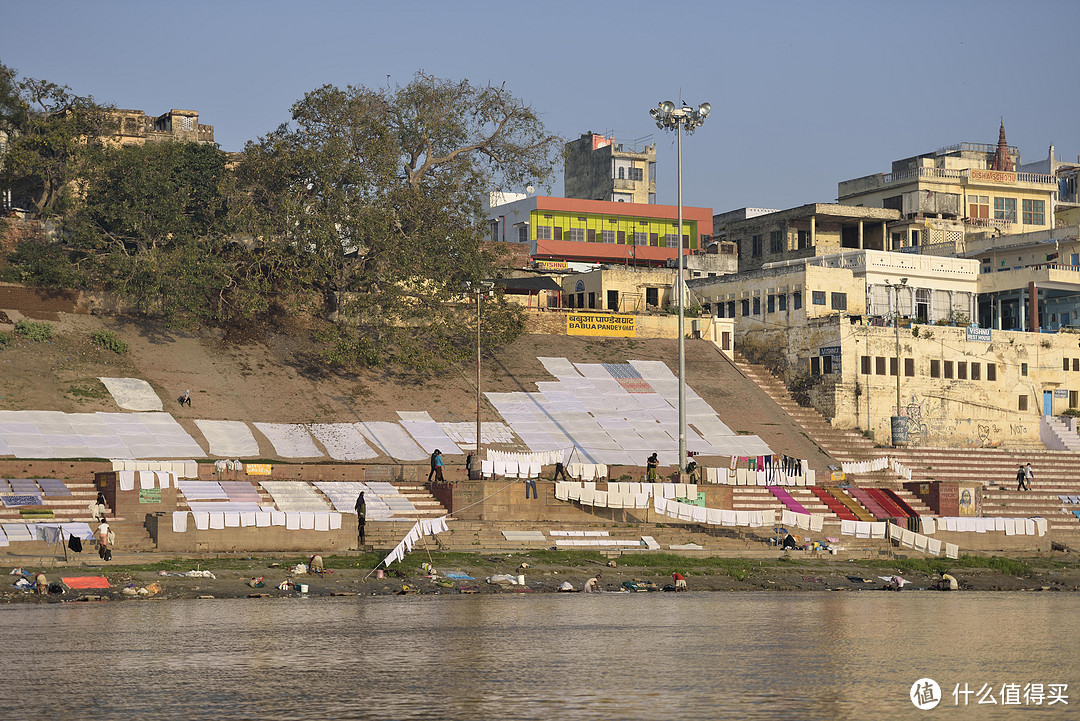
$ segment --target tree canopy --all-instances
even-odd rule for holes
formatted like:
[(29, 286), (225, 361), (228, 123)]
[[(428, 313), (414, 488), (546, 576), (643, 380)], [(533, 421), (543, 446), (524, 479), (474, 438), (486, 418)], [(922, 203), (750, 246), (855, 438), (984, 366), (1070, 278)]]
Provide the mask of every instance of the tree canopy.
[[(434, 367), (467, 354), (471, 314), (456, 303), (466, 282), (474, 282), (494, 272), (494, 258), (483, 242), (485, 229), (481, 208), (485, 192), (550, 179), (561, 142), (546, 132), (536, 112), (501, 86), (475, 86), (467, 81), (442, 80), (419, 72), (406, 87), (380, 88), (322, 86), (306, 95), (292, 107), (292, 122), (248, 145), (236, 173), (243, 194), (234, 207), (236, 223), (277, 256), (290, 255), (305, 271), (290, 277), (296, 295), (309, 294), (336, 323), (324, 335), (331, 358), (342, 363), (400, 364), (415, 368)], [(507, 308), (490, 308), (491, 343), (520, 333), (520, 318)]]

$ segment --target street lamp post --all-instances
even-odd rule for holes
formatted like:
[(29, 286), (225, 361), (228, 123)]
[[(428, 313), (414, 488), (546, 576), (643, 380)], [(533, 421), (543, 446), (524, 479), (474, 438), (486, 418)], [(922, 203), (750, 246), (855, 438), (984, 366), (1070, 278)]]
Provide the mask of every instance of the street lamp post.
[(684, 105), (678, 108), (672, 101), (665, 101), (649, 111), (659, 129), (675, 130), (677, 138), (677, 165), (678, 243), (677, 270), (678, 339), (679, 472), (681, 481), (685, 471), (686, 460), (685, 367), (684, 290), (683, 221), (682, 185), (682, 133), (684, 129), (689, 135), (702, 125), (711, 110), (710, 103), (702, 103), (697, 109)]
[(896, 412), (891, 418), (891, 434), (893, 447), (897, 447), (898, 443), (908, 443), (907, 431), (904, 427), (904, 418), (901, 414), (901, 370), (900, 347), (898, 318), (899, 314), (899, 290), (907, 286), (908, 278), (900, 278), (899, 283), (894, 284), (886, 280), (886, 285), (893, 289), (894, 297), (893, 321), (895, 337), (896, 374)]
[(481, 345), (482, 297), (485, 293), (490, 294), (494, 286), (492, 281), (482, 281), (475, 283), (466, 280), (465, 285), (466, 289), (474, 293), (476, 297), (477, 326), (476, 333), (476, 448), (475, 463), (479, 463), (480, 457), (482, 433), (481, 420)]

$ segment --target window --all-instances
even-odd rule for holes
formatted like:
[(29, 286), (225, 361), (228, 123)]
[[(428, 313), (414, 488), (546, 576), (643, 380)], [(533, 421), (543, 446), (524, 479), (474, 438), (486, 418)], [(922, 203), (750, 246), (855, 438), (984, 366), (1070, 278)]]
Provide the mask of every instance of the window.
[(560, 226), (555, 226), (553, 229), (554, 233), (553, 240), (562, 240), (563, 236), (563, 228)]
[(985, 219), (989, 218), (989, 196), (985, 195), (968, 195), (968, 202), (969, 206), (968, 217), (974, 219)]
[(644, 232), (634, 232), (633, 234), (634, 246), (644, 246), (648, 245), (648, 234)]
[(915, 366), (913, 358), (904, 358), (904, 373), (905, 377), (913, 377), (915, 374)]
[(822, 365), (822, 370), (823, 374), (833, 374), (832, 363), (832, 356), (827, 355), (821, 357)]
[(949, 379), (954, 378), (953, 365), (954, 367), (953, 361), (944, 361), (944, 378)]
[(761, 315), (761, 301), (760, 297), (753, 297), (753, 315)]
[(585, 294), (582, 292), (577, 293), (577, 304), (579, 308), (585, 308)]
[(567, 231), (568, 235), (568, 240), (572, 241), (583, 242), (585, 241), (585, 229), (581, 228), (572, 228)]
[(1018, 411), (1026, 411), (1028, 408), (1028, 395), (1020, 395), (1018, 398)]
[(607, 302), (607, 309), (613, 311), (618, 311), (619, 307), (618, 298), (618, 290), (606, 290)]
[(741, 302), (741, 313), (744, 317), (750, 315), (750, 301), (747, 299), (743, 299)]
[(782, 312), (787, 310), (787, 299), (786, 295), (782, 294), (777, 296), (778, 306), (778, 310)]
[(826, 300), (825, 291), (812, 291), (812, 305), (825, 305)]
[(490, 228), (490, 240), (493, 242), (498, 242), (499, 238), (499, 222), (496, 220), (494, 220), (489, 222)]
[(528, 232), (528, 225), (523, 224), (517, 226), (517, 238), (518, 242), (524, 243), (529, 241)]
[(867, 355), (861, 356), (861, 370), (862, 374), (867, 375), (871, 374), (871, 357)]
[(894, 251), (899, 250), (902, 246), (902, 234), (897, 232), (891, 233), (891, 246)]
[(1069, 391), (1069, 408), (1076, 408), (1078, 404), (1078, 391)]
[(886, 359), (880, 356), (875, 358), (875, 375), (885, 375), (886, 371)]
[(727, 312), (727, 316), (733, 318), (735, 317), (735, 302), (730, 300), (727, 304), (728, 311)]
[(957, 379), (966, 380), (967, 378), (967, 362), (960, 361), (962, 362), (957, 362)]
[(718, 303), (716, 307), (716, 316), (719, 318), (725, 318), (725, 303)]
[(619, 230), (617, 233), (617, 243), (621, 244), (625, 244), (626, 240), (626, 235), (625, 231)]
[(889, 375), (895, 376), (898, 375), (899, 369), (898, 359), (894, 357), (889, 358)]
[(996, 363), (987, 363), (986, 370), (986, 381), (996, 381)]
[(767, 296), (767, 313), (775, 313), (775, 304), (776, 296), (771, 294)]
[(754, 235), (752, 238), (752, 257), (761, 257), (763, 253), (763, 235)]
[(802, 299), (801, 292), (797, 291), (792, 294), (792, 302), (794, 310), (798, 310), (802, 308)]
[(651, 306), (655, 307), (659, 305), (658, 300), (658, 288), (646, 288), (646, 302), (647, 306)]
[(631, 179), (635, 181), (642, 181), (644, 176), (644, 169), (640, 168), (631, 168), (630, 173)]
[(1045, 225), (1045, 201), (1041, 200), (1032, 200), (1024, 199), (1022, 202), (1022, 223), (1029, 225)]
[(1070, 369), (1070, 363), (1068, 358), (1063, 358), (1063, 371), (1069, 371)]
[(624, 179), (625, 172), (625, 168), (621, 166), (618, 169), (618, 179)]
[(831, 307), (835, 310), (846, 310), (846, 300), (847, 298), (846, 293), (831, 292)]
[(616, 243), (616, 232), (613, 230), (601, 230), (601, 241), (604, 243)]
[(770, 231), (770, 253), (783, 253), (783, 235), (781, 231)]
[(1016, 223), (1016, 198), (994, 197), (994, 219)]
[(973, 361), (970, 365), (970, 372), (971, 380), (981, 380), (981, 364)]
[(566, 298), (566, 306), (571, 309), (575, 307), (575, 298), (574, 294), (568, 294)]
[(551, 226), (541, 226), (537, 225), (536, 228), (536, 240), (550, 240), (552, 237), (552, 230)]
[(1072, 371), (1080, 371), (1080, 358), (1072, 358)]
[(810, 370), (812, 375), (820, 375), (820, 358), (815, 356), (810, 358)]
[(1023, 376), (1027, 376), (1028, 374), (1028, 365), (1025, 361), (1025, 363), (1021, 363), (1021, 375)]
[(929, 289), (923, 288), (919, 288), (915, 290), (915, 316), (919, 321), (924, 323), (928, 322), (930, 318), (931, 298)]
[(798, 249), (805, 249), (811, 247), (810, 238), (810, 232), (807, 230), (797, 230), (798, 238)]
[(930, 377), (935, 378), (939, 378), (941, 374), (940, 360), (930, 360)]
[(596, 242), (596, 233), (595, 229), (587, 229), (586, 234), (588, 242)]
[(591, 310), (596, 308), (596, 292), (588, 292), (588, 306)]
[(665, 245), (664, 247), (673, 248), (678, 247), (679, 240), (677, 235), (669, 233), (670, 234), (666, 234), (664, 239)]
[(649, 245), (653, 247), (659, 247), (659, 237), (658, 233), (649, 233)]

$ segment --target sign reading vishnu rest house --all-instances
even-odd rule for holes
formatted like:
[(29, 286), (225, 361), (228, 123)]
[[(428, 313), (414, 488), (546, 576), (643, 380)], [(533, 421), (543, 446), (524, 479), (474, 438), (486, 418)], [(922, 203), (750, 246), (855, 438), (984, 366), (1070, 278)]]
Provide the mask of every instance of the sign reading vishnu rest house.
[(567, 318), (567, 335), (603, 336), (612, 337), (636, 337), (636, 318), (632, 315), (622, 315), (607, 313), (568, 313)]
[(974, 328), (970, 326), (966, 328), (966, 340), (971, 341), (986, 342), (988, 343), (992, 341), (992, 329), (986, 328)]

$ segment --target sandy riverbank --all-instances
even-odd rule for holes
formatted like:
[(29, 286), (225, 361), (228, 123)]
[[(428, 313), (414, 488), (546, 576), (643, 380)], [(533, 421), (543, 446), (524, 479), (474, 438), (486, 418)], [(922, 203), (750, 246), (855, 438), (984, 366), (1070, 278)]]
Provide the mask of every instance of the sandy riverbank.
[[(126, 600), (137, 601), (188, 598), (282, 597), (299, 595), (296, 585), (284, 591), (276, 588), (283, 580), (308, 585), (308, 596), (426, 594), (556, 592), (565, 581), (580, 590), (587, 579), (601, 572), (601, 587), (607, 591), (622, 590), (624, 582), (652, 584), (659, 589), (670, 583), (673, 570), (686, 575), (691, 591), (815, 591), (854, 592), (878, 590), (885, 584), (879, 577), (899, 574), (910, 582), (909, 590), (929, 589), (937, 573), (947, 571), (959, 580), (961, 591), (1080, 591), (1080, 560), (1070, 554), (1029, 558), (965, 557), (957, 561), (905, 559), (871, 561), (810, 558), (799, 554), (758, 559), (689, 558), (672, 555), (635, 554), (616, 560), (613, 568), (600, 554), (535, 551), (516, 553), (432, 553), (431, 561), (438, 572), (432, 577), (420, 566), (428, 559), (414, 554), (379, 578), (372, 571), (379, 558), (369, 554), (326, 557), (324, 574), (298, 574), (292, 569), (307, 559), (292, 555), (176, 558), (137, 565), (104, 564), (49, 567), (22, 566), (27, 572), (43, 571), (50, 582), (73, 576), (106, 576), (109, 589), (68, 589), (62, 594), (40, 596), (10, 586), (18, 577), (10, 575), (0, 594), (0, 603), (30, 602), (47, 603), (87, 600)], [(497, 574), (525, 575), (525, 586), (487, 583), (486, 579)], [(148, 595), (127, 595), (134, 591), (157, 584), (161, 592)], [(215, 578), (180, 575), (190, 570), (210, 571)], [(463, 573), (473, 579), (446, 579), (445, 572)], [(264, 587), (252, 588), (248, 582), (262, 576)]]

